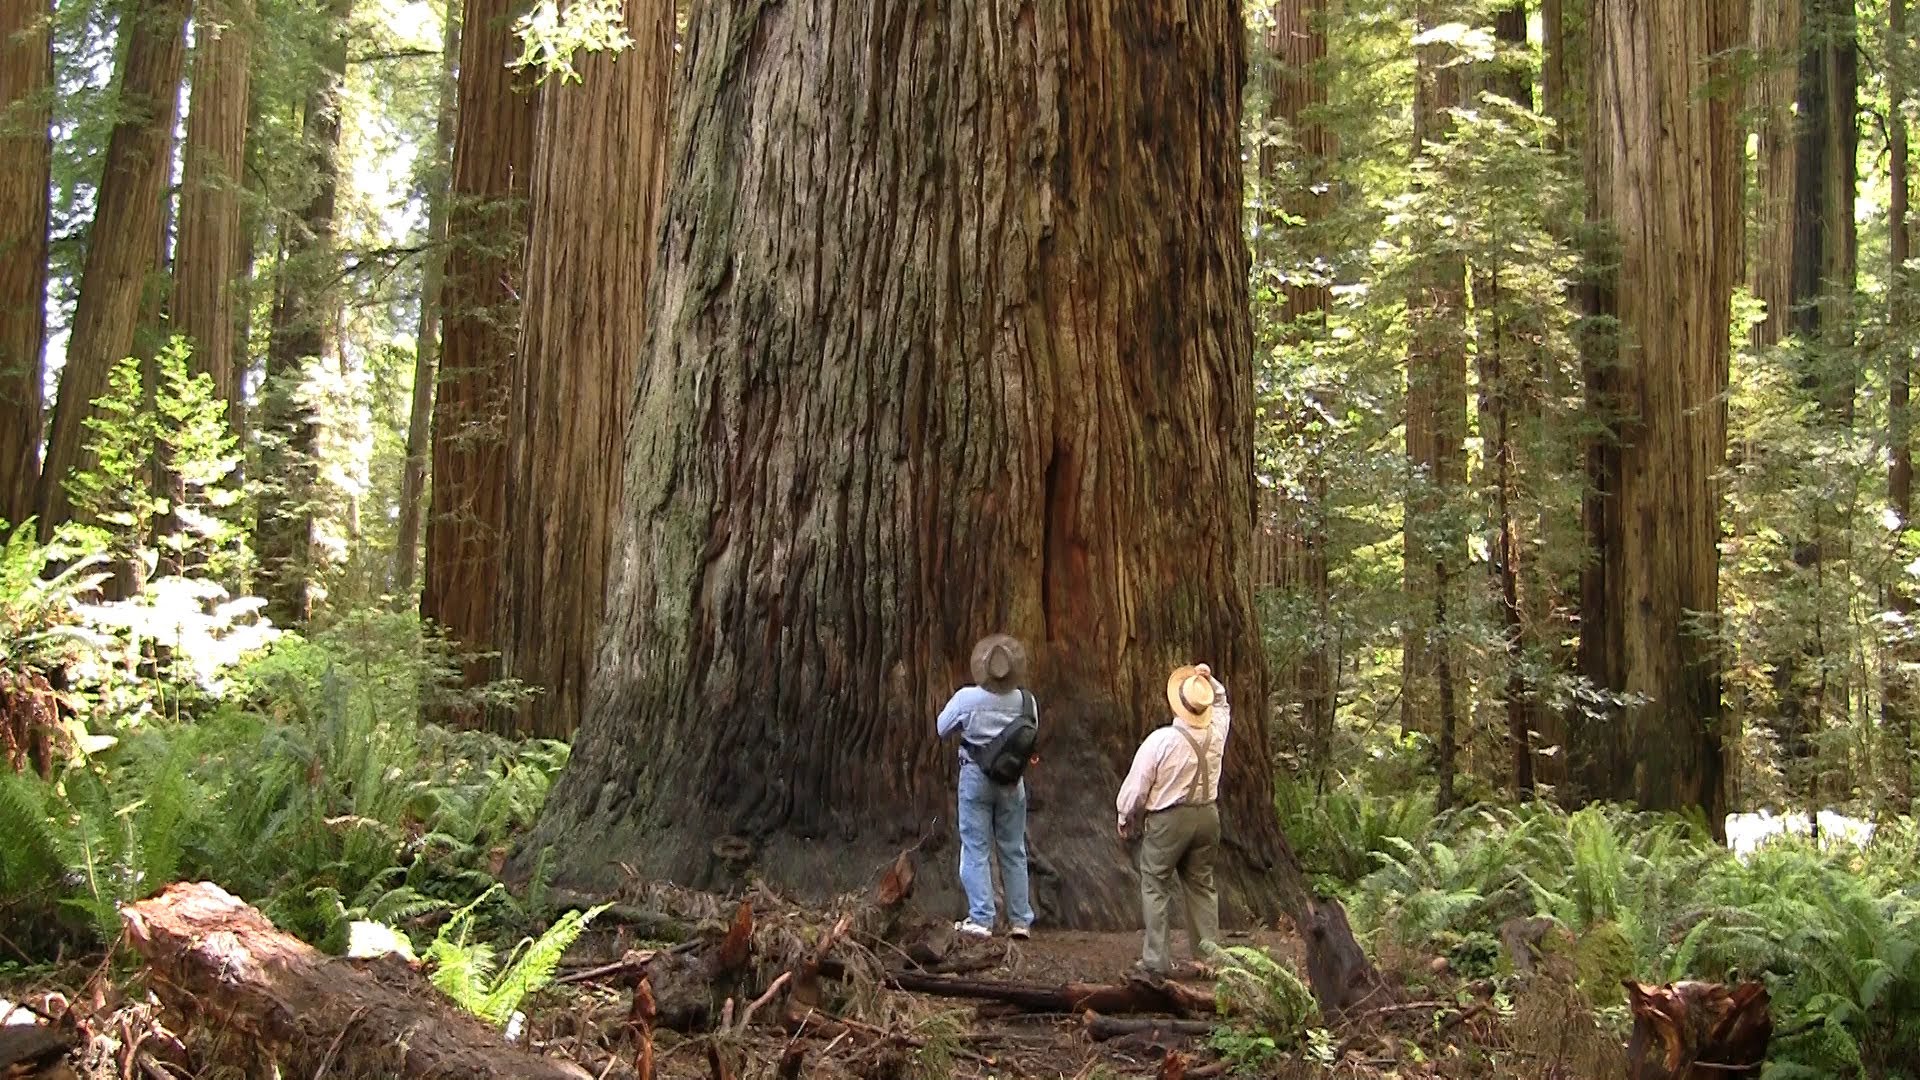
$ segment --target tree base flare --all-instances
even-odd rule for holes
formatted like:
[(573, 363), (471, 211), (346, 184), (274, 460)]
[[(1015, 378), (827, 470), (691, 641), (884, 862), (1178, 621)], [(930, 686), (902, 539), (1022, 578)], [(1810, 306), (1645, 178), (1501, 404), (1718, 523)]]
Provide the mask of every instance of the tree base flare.
[(393, 961), (360, 962), (329, 957), (277, 929), (255, 909), (211, 883), (177, 883), (151, 899), (129, 906), (123, 913), (129, 945), (148, 963), (153, 990), (167, 1007), (187, 1018), (241, 1035), (246, 1052), (263, 1057), (293, 1074), (423, 1080), (512, 1077), (527, 1080), (579, 1080), (589, 1075), (577, 1067), (510, 1047), (495, 1031), (447, 1002), (411, 968)]

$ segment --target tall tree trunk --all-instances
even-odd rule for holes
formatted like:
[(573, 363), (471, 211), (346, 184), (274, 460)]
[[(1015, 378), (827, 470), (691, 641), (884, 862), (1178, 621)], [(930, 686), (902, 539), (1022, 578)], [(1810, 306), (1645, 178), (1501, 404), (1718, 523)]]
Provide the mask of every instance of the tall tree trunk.
[(1766, 318), (1753, 329), (1752, 344), (1758, 348), (1777, 344), (1787, 332), (1793, 317), (1794, 294), (1793, 283), (1797, 164), (1796, 105), (1802, 33), (1801, 0), (1754, 0), (1752, 39), (1760, 70), (1752, 82), (1758, 146), (1756, 186), (1757, 242), (1749, 260), (1751, 292), (1766, 305)]
[(0, 7), (0, 518), (15, 526), (33, 515), (40, 471), (51, 148), (50, 101), (52, 70), (51, 6), (49, 0), (11, 0)]
[(275, 305), (258, 429), (263, 477), (256, 541), (268, 614), (279, 625), (304, 623), (312, 614), (315, 597), (316, 549), (315, 503), (319, 480), (318, 450), (320, 417), (310, 394), (309, 371), (332, 351), (338, 311), (333, 291), (337, 270), (335, 236), (341, 126), (340, 109), (346, 62), (344, 31), (354, 0), (330, 0), (326, 15), (332, 28), (319, 84), (309, 90), (303, 109), (303, 134), (311, 153), (315, 187), (297, 222), (289, 225)]
[(1694, 624), (1718, 610), (1717, 548), (1720, 496), (1714, 479), (1724, 456), (1730, 293), (1740, 268), (1742, 157), (1738, 139), (1739, 81), (1728, 77), (1731, 47), (1747, 38), (1746, 0), (1668, 5), (1622, 0), (1594, 0), (1587, 162), (1591, 219), (1612, 233), (1614, 246), (1595, 270), (1590, 314), (1614, 321), (1617, 335), (1589, 334), (1586, 354), (1589, 406), (1608, 428), (1591, 441), (1585, 519), (1591, 554), (1583, 576), (1581, 666), (1601, 691), (1634, 696), (1602, 722), (1580, 723), (1578, 767), (1589, 797), (1630, 799), (1650, 809), (1701, 807), (1716, 834), (1724, 830), (1720, 674), (1715, 642)]
[(674, 12), (671, 0), (626, 0), (623, 11), (634, 46), (624, 55), (596, 54), (582, 63), (580, 85), (550, 85), (542, 94), (532, 191), (525, 293), (507, 429), (506, 525), (496, 639), (505, 673), (544, 692), (510, 720), (514, 730), (550, 737), (571, 736), (585, 711), (622, 489), (622, 458), (639, 349), (646, 336), (646, 298), (654, 255), (667, 145)]
[[(1889, 266), (1889, 322), (1898, 341), (1891, 354), (1889, 425), (1891, 460), (1889, 475), (1889, 501), (1896, 515), (1903, 540), (1912, 527), (1912, 424), (1910, 403), (1912, 352), (1903, 335), (1911, 320), (1911, 280), (1906, 264), (1911, 256), (1909, 219), (1909, 134), (1904, 111), (1909, 95), (1911, 51), (1907, 40), (1906, 0), (1889, 0), (1888, 98), (1888, 137), (1890, 153)], [(1914, 689), (1908, 666), (1920, 661), (1920, 651), (1912, 640), (1915, 598), (1896, 569), (1892, 575), (1891, 604), (1903, 616), (1891, 654), (1895, 663), (1887, 677), (1882, 703), (1882, 723), (1891, 745), (1891, 769), (1896, 811), (1911, 813), (1914, 804), (1912, 728)]]
[[(1502, 265), (1492, 261), (1476, 273), (1473, 288), (1475, 314), (1479, 432), (1488, 479), (1479, 486), (1492, 488), (1494, 505), (1489, 539), (1491, 592), (1499, 606), (1506, 665), (1503, 694), (1514, 791), (1529, 798), (1535, 789), (1533, 734), (1538, 723), (1538, 693), (1526, 674), (1531, 652), (1538, 647), (1537, 634), (1527, 623), (1521, 579), (1528, 577), (1527, 590), (1536, 586), (1517, 516), (1521, 497), (1515, 433), (1516, 422), (1533, 427), (1539, 416), (1530, 384), (1536, 363), (1528, 363), (1526, 342), (1540, 339), (1540, 328), (1503, 298)], [(1523, 2), (1496, 12), (1494, 30), (1505, 58), (1520, 55), (1527, 43), (1527, 8)], [(1532, 85), (1526, 66), (1508, 60), (1491, 74), (1490, 89), (1523, 107), (1532, 107)]]
[[(1293, 164), (1304, 174), (1304, 182), (1286, 193), (1285, 205), (1275, 204), (1263, 227), (1278, 234), (1289, 217), (1311, 229), (1332, 211), (1330, 173), (1337, 150), (1333, 133), (1316, 114), (1326, 106), (1327, 0), (1278, 0), (1271, 9), (1266, 87), (1271, 118), (1284, 123), (1302, 160)], [(1331, 598), (1324, 515), (1326, 476), (1315, 460), (1307, 461), (1298, 489), (1277, 500), (1284, 548), (1286, 585), (1310, 598), (1320, 632), (1290, 670), (1275, 674), (1287, 690), (1282, 696), (1300, 701), (1302, 725), (1314, 741), (1316, 760), (1324, 760), (1327, 740), (1333, 735), (1335, 675), (1325, 631), (1330, 623)], [(1285, 336), (1295, 341), (1323, 336), (1331, 300), (1330, 286), (1289, 276), (1281, 287)], [(1264, 144), (1259, 163), (1270, 193), (1274, 191), (1278, 171), (1279, 147)]]
[(416, 345), (416, 357), (395, 549), (392, 592), (399, 603), (412, 604), (418, 566), (421, 524), (430, 456), (434, 390), (440, 350), (440, 315), (448, 237), (448, 205), (456, 115), (457, 77), (461, 36), (460, 9), (450, 2), (443, 31), (442, 71), (432, 170), (428, 175), (426, 197), (428, 206), (427, 251), (424, 257)]
[(130, 0), (121, 24), (126, 43), (116, 102), (116, 122), (111, 133), (54, 411), (37, 501), (43, 538), (72, 515), (65, 480), (94, 466), (85, 420), (94, 413), (93, 401), (105, 392), (112, 365), (132, 354), (146, 277), (154, 267), (155, 237), (159, 234), (166, 185), (170, 177), (170, 126), (184, 65), (184, 33), (190, 0)]
[[(535, 117), (536, 94), (516, 84), (507, 65), (521, 50), (509, 23), (517, 7), (507, 0), (465, 0), (449, 225), (450, 245), (442, 294), (442, 346), (433, 417), (431, 488), (421, 613), (446, 629), (455, 642), (473, 651), (490, 651), (500, 579), (502, 537), (506, 515), (504, 421), (517, 334)], [(469, 682), (483, 681), (492, 665), (476, 660), (466, 665)]]
[(1541, 84), (1543, 113), (1555, 121), (1554, 146), (1563, 152), (1576, 153), (1581, 145), (1580, 135), (1584, 122), (1587, 23), (1586, 10), (1589, 0), (1541, 0), (1540, 6), (1544, 46)]
[[(1819, 422), (1832, 430), (1852, 425), (1858, 377), (1851, 312), (1856, 275), (1857, 245), (1854, 208), (1857, 185), (1857, 51), (1854, 0), (1805, 0), (1798, 78), (1794, 230), (1790, 277), (1791, 323), (1804, 348), (1800, 384), (1818, 407)], [(1795, 537), (1791, 566), (1783, 566), (1783, 575), (1813, 578), (1813, 627), (1798, 636), (1805, 642), (1775, 661), (1775, 678), (1782, 745), (1794, 767), (1788, 781), (1812, 801), (1819, 800), (1819, 731), (1824, 725), (1827, 695), (1825, 562), (1839, 556), (1838, 537), (1828, 535), (1822, 511), (1816, 510), (1811, 531)]]
[[(1410, 341), (1407, 363), (1406, 428), (1409, 482), (1404, 531), (1404, 572), (1409, 605), (1402, 660), (1402, 727), (1409, 731), (1424, 731), (1437, 736), (1441, 808), (1452, 805), (1456, 716), (1448, 611), (1452, 598), (1436, 595), (1454, 579), (1449, 566), (1464, 555), (1464, 539), (1445, 523), (1448, 506), (1458, 491), (1463, 472), (1467, 412), (1464, 261), (1455, 254), (1423, 255), (1418, 285), (1409, 301)], [(1450, 136), (1451, 122), (1446, 111), (1462, 103), (1460, 68), (1447, 45), (1433, 44), (1418, 48), (1413, 152), (1423, 155)], [(1422, 31), (1437, 24), (1438, 15), (1429, 5), (1419, 16)]]
[[(1136, 883), (1113, 831), (1113, 797), (1139, 738), (1166, 720), (1165, 677), (1174, 663), (1207, 658), (1230, 687), (1236, 711), (1223, 785), (1226, 908), (1265, 917), (1284, 899), (1308, 918), (1307, 886), (1275, 820), (1267, 752), (1265, 666), (1247, 575), (1253, 517), (1252, 372), (1239, 133), (1245, 44), (1237, 4), (1213, 0), (1174, 9), (1097, 0), (1038, 6), (988, 0), (975, 18), (873, 0), (712, 0), (696, 8), (680, 77), (673, 166), (627, 457), (625, 508), (597, 674), (575, 750), (522, 859), (551, 844), (560, 881), (611, 883), (631, 864), (643, 877), (722, 887), (744, 870), (809, 897), (858, 887), (923, 830), (950, 828), (956, 751), (933, 738), (933, 714), (965, 677), (968, 650), (979, 634), (1002, 629), (1028, 641), (1046, 745), (1030, 780), (1036, 902), (1051, 925), (1138, 926)], [(928, 874), (931, 898), (958, 901), (951, 874)]]
[(210, 375), (222, 400), (231, 401), (234, 391), (233, 361), (237, 325), (236, 282), (243, 245), (240, 236), (249, 94), (252, 0), (203, 0), (196, 21), (194, 61), (180, 208), (179, 238), (171, 310), (173, 328), (192, 343), (192, 371)]

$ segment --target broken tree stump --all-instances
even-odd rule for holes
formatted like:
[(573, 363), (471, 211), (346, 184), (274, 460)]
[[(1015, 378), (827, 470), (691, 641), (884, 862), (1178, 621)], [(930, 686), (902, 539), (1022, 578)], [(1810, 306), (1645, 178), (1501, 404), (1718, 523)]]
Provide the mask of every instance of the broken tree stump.
[(977, 981), (900, 971), (889, 976), (889, 984), (902, 991), (945, 997), (1001, 1002), (1032, 1012), (1078, 1014), (1087, 1011), (1105, 1014), (1168, 1013), (1183, 1017), (1211, 1015), (1217, 1010), (1212, 993), (1191, 989), (1174, 982), (1152, 983), (1137, 981), (1114, 985), (1072, 983), (1056, 986), (1003, 982)]
[(1655, 987), (1630, 981), (1625, 983), (1634, 1023), (1628, 1050), (1628, 1080), (1751, 1080), (1760, 1076), (1772, 1032), (1769, 995), (1762, 983), (1751, 982), (1732, 987), (1702, 982), (1684, 982)]
[(211, 1031), (224, 1030), (243, 1036), (237, 1044), (296, 1075), (437, 1080), (513, 1078), (528, 1080), (581, 1080), (590, 1076), (582, 1069), (507, 1045), (499, 1032), (455, 1007), (414, 970), (391, 960), (364, 962), (331, 957), (280, 931), (258, 911), (209, 882), (175, 884), (153, 898), (123, 909), (127, 942), (147, 963), (153, 990), (167, 1008)]

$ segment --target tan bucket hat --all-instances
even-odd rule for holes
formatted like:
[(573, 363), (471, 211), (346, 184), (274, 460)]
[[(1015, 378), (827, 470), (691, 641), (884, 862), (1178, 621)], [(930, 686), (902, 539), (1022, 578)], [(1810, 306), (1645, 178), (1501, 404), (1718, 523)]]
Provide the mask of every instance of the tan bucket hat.
[(1172, 671), (1167, 684), (1167, 699), (1176, 717), (1184, 720), (1196, 727), (1210, 726), (1215, 695), (1211, 678), (1193, 666), (1183, 666)]
[(994, 693), (1005, 693), (1017, 688), (1024, 682), (1027, 666), (1027, 653), (1022, 643), (1009, 635), (995, 634), (981, 640), (974, 648), (971, 659), (971, 674), (976, 684)]

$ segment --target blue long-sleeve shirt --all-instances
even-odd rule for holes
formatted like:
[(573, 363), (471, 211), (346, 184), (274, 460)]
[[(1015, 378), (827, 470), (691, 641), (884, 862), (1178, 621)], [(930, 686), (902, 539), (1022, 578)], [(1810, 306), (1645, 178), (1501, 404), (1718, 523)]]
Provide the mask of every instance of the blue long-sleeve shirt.
[[(944, 739), (958, 732), (961, 738), (960, 756), (963, 764), (972, 760), (966, 746), (983, 748), (1021, 716), (1022, 696), (1018, 689), (1002, 693), (995, 693), (978, 686), (966, 686), (956, 692), (940, 712), (936, 724), (937, 737)], [(1034, 713), (1037, 722), (1038, 708), (1036, 699)]]

